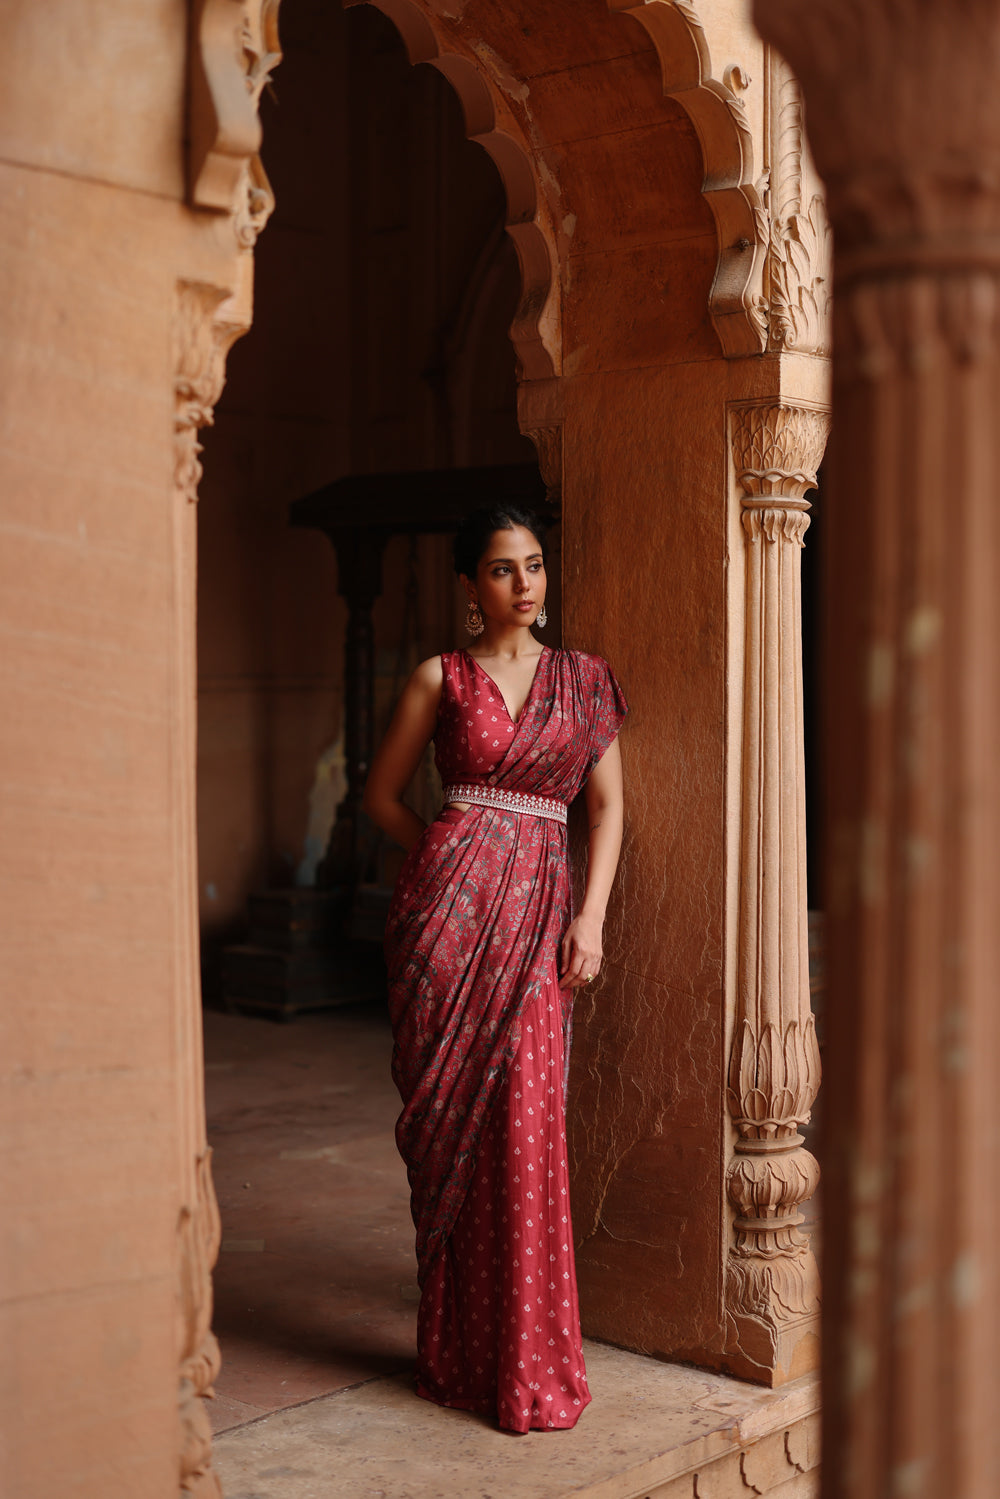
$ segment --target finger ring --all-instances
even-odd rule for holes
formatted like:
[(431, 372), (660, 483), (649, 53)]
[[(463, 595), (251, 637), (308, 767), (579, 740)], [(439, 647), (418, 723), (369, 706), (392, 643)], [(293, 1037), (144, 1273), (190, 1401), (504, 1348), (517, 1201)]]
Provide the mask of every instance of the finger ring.
[(593, 980), (594, 976), (593, 974), (587, 974), (585, 977), (585, 982), (589, 983)]

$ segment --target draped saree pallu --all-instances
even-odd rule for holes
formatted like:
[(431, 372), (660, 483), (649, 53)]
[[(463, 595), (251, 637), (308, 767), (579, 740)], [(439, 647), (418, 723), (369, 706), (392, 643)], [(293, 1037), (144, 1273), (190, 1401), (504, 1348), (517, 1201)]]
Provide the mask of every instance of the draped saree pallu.
[(570, 1218), (565, 1133), (565, 1080), (572, 995), (558, 988), (559, 946), (571, 918), (564, 811), (620, 728), (627, 706), (607, 663), (584, 653), (544, 649), (522, 715), (512, 722), (499, 689), (467, 651), (442, 656), (444, 682), (435, 735), (436, 760), (449, 800), (501, 803), (444, 809), (423, 834), (403, 865), (387, 923), (390, 1009), (394, 1032), (393, 1075), (404, 1103), (395, 1134), (409, 1173), (421, 1293), (418, 1323), (418, 1393), (442, 1405), (498, 1415), (500, 1427), (519, 1432), (572, 1427), (590, 1400), (582, 1354)]

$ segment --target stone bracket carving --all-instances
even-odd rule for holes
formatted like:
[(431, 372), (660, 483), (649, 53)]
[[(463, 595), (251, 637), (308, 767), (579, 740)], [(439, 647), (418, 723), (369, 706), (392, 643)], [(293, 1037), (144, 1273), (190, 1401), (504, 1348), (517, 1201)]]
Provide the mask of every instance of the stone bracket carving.
[(259, 156), (261, 129), (258, 113), (260, 96), (281, 56), (277, 30), (278, 0), (194, 0), (191, 13), (189, 57), (188, 160), (189, 199), (193, 207), (234, 214), (238, 243), (251, 247), (273, 208), (274, 199)]
[(831, 349), (832, 280), (832, 236), (823, 195), (816, 191), (806, 204), (803, 197), (803, 153), (805, 148), (801, 94), (798, 82), (783, 59), (771, 49), (768, 55), (766, 103), (768, 167), (758, 187), (768, 212), (767, 253), (764, 265), (762, 299), (768, 313), (768, 348), (828, 356)]
[(825, 200), (818, 194), (813, 196), (807, 210), (772, 220), (765, 276), (765, 294), (770, 310), (769, 346), (777, 349), (828, 356), (831, 351), (832, 277), (832, 232), (827, 218)]
[(175, 317), (174, 395), (175, 484), (190, 501), (195, 501), (201, 476), (199, 428), (213, 424), (215, 406), (225, 382), (225, 361), (232, 344), (249, 328), (249, 311), (241, 308), (231, 289), (197, 282), (182, 282), (178, 285)]

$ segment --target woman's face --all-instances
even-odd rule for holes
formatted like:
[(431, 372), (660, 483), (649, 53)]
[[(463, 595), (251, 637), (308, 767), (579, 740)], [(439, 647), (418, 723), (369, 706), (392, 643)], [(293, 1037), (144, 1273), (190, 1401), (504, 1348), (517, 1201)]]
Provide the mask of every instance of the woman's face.
[(540, 542), (526, 527), (515, 526), (493, 533), (478, 565), (475, 581), (467, 580), (466, 585), (470, 598), (477, 602), (484, 617), (498, 624), (530, 626), (534, 623), (545, 599), (546, 577)]

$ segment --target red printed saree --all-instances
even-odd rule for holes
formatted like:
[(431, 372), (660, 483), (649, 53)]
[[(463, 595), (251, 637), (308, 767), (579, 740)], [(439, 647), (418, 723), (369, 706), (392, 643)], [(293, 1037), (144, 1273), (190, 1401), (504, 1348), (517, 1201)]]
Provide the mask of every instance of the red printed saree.
[[(418, 1326), (418, 1391), (440, 1404), (497, 1413), (502, 1427), (518, 1431), (572, 1426), (589, 1400), (581, 1351), (566, 1169), (564, 1091), (571, 995), (558, 991), (558, 948), (571, 916), (565, 828), (555, 820), (472, 805), (466, 812), (446, 807), (422, 835), (403, 866), (386, 926), (390, 1008), (394, 1032), (393, 1074), (404, 1104), (395, 1135), (409, 1174), (422, 1298)], [(498, 687), (466, 651), (443, 655), (444, 680), (435, 738), (436, 761), (443, 781), (572, 801), (620, 727), (627, 705), (606, 663), (585, 653), (544, 650), (520, 719), (511, 721)]]

